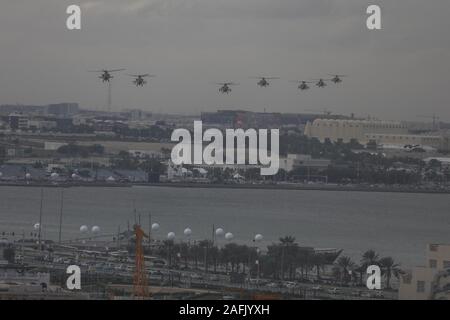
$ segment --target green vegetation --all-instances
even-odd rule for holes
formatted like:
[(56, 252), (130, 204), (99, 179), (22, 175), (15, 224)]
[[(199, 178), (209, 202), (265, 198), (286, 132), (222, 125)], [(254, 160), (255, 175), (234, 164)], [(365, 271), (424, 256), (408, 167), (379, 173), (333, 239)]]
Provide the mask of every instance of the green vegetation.
[(352, 141), (349, 143), (338, 142), (334, 143), (328, 140), (322, 143), (318, 140), (314, 138), (309, 138), (299, 134), (285, 134), (280, 137), (280, 155), (295, 154), (303, 154), (310, 155), (314, 158), (321, 158), (331, 160), (331, 164), (325, 169), (321, 169), (302, 167), (295, 169), (287, 175), (287, 180), (292, 180), (299, 176), (326, 176), (331, 183), (357, 183), (380, 184), (398, 184), (409, 185), (420, 184), (424, 182), (445, 182), (450, 180), (450, 172), (449, 168), (443, 168), (439, 161), (433, 160), (427, 164), (420, 159), (412, 157), (387, 157), (382, 153), (376, 151), (376, 146), (369, 144), (366, 149), (356, 141)]
[(131, 128), (127, 126), (115, 126), (112, 131), (116, 134), (121, 137), (125, 137), (149, 139), (155, 141), (170, 140), (173, 128), (166, 127), (161, 127), (157, 125), (152, 125), (151, 127), (139, 129)]
[(126, 151), (120, 151), (118, 155), (111, 159), (111, 164), (114, 169), (133, 170), (142, 170), (146, 172), (157, 174), (164, 174), (166, 167), (162, 164), (160, 160), (148, 156), (144, 157), (137, 157), (133, 155)]
[(102, 155), (104, 152), (104, 148), (102, 145), (96, 144), (88, 146), (82, 146), (72, 143), (70, 143), (70, 144), (62, 146), (58, 148), (57, 152), (62, 155), (69, 157), (81, 157), (85, 158), (90, 156), (93, 155)]

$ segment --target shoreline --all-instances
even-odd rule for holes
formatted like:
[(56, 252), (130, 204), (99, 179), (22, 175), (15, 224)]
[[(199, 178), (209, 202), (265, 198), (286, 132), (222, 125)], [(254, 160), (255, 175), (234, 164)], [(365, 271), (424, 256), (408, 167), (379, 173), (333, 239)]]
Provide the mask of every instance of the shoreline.
[(65, 188), (88, 187), (121, 188), (137, 186), (142, 187), (154, 187), (185, 188), (196, 188), (201, 189), (205, 188), (220, 189), (252, 189), (259, 190), (263, 189), (270, 190), (285, 190), (308, 191), (328, 191), (351, 192), (371, 192), (394, 193), (434, 194), (450, 194), (450, 189), (418, 189), (410, 186), (398, 187), (390, 187), (384, 186), (380, 187), (360, 186), (328, 185), (281, 184), (221, 184), (186, 182), (172, 183), (167, 182), (153, 183), (109, 183), (105, 182), (69, 183), (59, 183), (37, 182), (33, 183), (17, 182), (8, 182), (6, 183), (0, 183), (0, 187), (24, 187)]

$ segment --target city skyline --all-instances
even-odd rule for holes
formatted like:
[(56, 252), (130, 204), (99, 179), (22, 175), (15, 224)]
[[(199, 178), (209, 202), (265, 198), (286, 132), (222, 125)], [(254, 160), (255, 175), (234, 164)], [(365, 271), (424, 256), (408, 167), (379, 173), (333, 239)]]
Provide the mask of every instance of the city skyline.
[[(129, 1), (125, 4), (120, 1), (78, 1), (82, 9), (82, 31), (68, 31), (65, 27), (67, 1), (42, 0), (31, 3), (18, 2), (2, 4), (0, 15), (0, 37), (2, 45), (0, 88), (1, 104), (47, 104), (62, 101), (76, 101), (84, 108), (105, 109), (107, 88), (88, 70), (106, 68), (127, 68), (126, 73), (149, 72), (158, 76), (143, 88), (136, 88), (124, 73), (113, 80), (113, 110), (136, 108), (154, 112), (190, 114), (229, 108), (256, 111), (301, 113), (308, 109), (322, 112), (325, 108), (335, 113), (354, 114), (360, 117), (371, 116), (386, 119), (423, 121), (418, 115), (439, 115), (444, 122), (450, 118), (449, 104), (450, 98), (447, 90), (449, 67), (444, 62), (450, 58), (448, 44), (443, 41), (450, 24), (446, 16), (450, 5), (447, 1), (436, 0), (426, 3), (402, 0), (391, 3), (384, 1), (302, 1), (284, 0), (275, 4), (268, 1), (167, 1), (149, 0)], [(289, 81), (323, 77), (334, 73), (351, 75), (341, 85), (301, 92)], [(382, 30), (370, 31), (365, 26), (367, 15), (365, 10), (369, 4), (379, 4), (382, 10)], [(235, 81), (241, 84), (229, 95), (221, 95), (212, 83), (218, 81)], [(252, 77), (262, 75), (281, 77), (268, 88), (258, 88)]]

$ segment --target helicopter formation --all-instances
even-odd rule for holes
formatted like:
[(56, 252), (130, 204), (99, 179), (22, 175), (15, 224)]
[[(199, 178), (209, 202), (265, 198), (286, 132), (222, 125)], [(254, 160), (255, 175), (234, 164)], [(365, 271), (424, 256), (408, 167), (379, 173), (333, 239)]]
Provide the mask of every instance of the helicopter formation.
[[(315, 84), (315, 86), (319, 88), (323, 88), (327, 86), (327, 82), (331, 82), (335, 84), (338, 84), (343, 82), (342, 78), (347, 77), (347, 75), (329, 75), (333, 78), (324, 78), (309, 80), (310, 81), (302, 80), (296, 80), (290, 81), (298, 84), (298, 90), (304, 91), (310, 89), (310, 84)], [(251, 79), (258, 79), (257, 85), (262, 88), (271, 86), (268, 80), (274, 80), (281, 79), (278, 77), (252, 77)], [(216, 83), (216, 85), (220, 85), (219, 92), (221, 93), (228, 94), (232, 92), (231, 86), (235, 86), (239, 84), (233, 82), (225, 82), (221, 83)]]
[[(313, 84), (319, 88), (323, 88), (327, 86), (327, 82), (331, 82), (335, 84), (338, 84), (343, 82), (342, 78), (347, 77), (347, 75), (330, 75), (333, 78), (324, 78), (308, 80), (296, 80), (290, 81), (298, 84), (298, 89), (302, 91), (308, 90)], [(111, 74), (118, 72), (126, 70), (122, 68), (123, 69), (115, 69), (108, 70), (106, 69), (89, 71), (94, 72), (101, 73), (99, 77), (102, 81), (108, 83), (115, 77)], [(147, 82), (144, 78), (152, 78), (156, 75), (146, 74), (129, 74), (127, 75), (133, 78), (132, 83), (137, 87), (143, 87)], [(232, 90), (231, 87), (239, 85), (238, 83), (232, 82), (219, 82), (214, 85), (219, 85), (219, 92), (223, 94), (230, 94)], [(257, 85), (262, 88), (270, 86), (269, 80), (274, 80), (281, 79), (278, 77), (271, 77), (262, 76), (258, 77), (251, 77), (251, 79), (258, 79)]]
[(314, 85), (320, 88), (323, 88), (327, 86), (327, 82), (331, 82), (335, 84), (338, 84), (343, 82), (342, 78), (348, 76), (344, 75), (333, 75), (333, 78), (327, 79), (322, 78), (318, 79), (315, 79), (308, 81), (301, 80), (291, 81), (292, 82), (298, 83), (298, 89), (302, 90), (302, 91), (310, 89), (309, 83), (310, 84), (316, 84)]

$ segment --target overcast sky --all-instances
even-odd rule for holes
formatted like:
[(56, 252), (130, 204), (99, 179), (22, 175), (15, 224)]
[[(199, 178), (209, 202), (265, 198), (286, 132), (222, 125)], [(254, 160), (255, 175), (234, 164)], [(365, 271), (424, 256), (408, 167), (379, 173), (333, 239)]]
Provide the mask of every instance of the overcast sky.
[[(327, 109), (334, 112), (391, 119), (424, 120), (416, 116), (438, 114), (444, 120), (450, 120), (450, 0), (438, 0), (186, 0), (1, 0), (0, 8), (0, 103), (45, 104), (66, 101), (79, 102), (82, 107), (101, 109), (106, 105), (106, 88), (89, 69), (126, 68), (129, 73), (152, 73), (157, 75), (145, 88), (136, 88), (123, 72), (113, 80), (113, 108), (141, 108), (148, 111), (187, 114), (226, 108), (276, 112), (297, 112)], [(325, 77), (330, 73), (348, 74), (346, 81), (338, 86), (299, 92), (290, 80)], [(66, 8), (70, 3), (82, 6), (82, 31), (66, 30)], [(366, 30), (366, 9), (369, 4), (379, 4), (382, 9), (382, 31)], [(230, 95), (221, 95), (212, 82), (233, 81), (240, 83)], [(249, 77), (262, 75), (281, 77), (268, 88), (260, 88)]]

